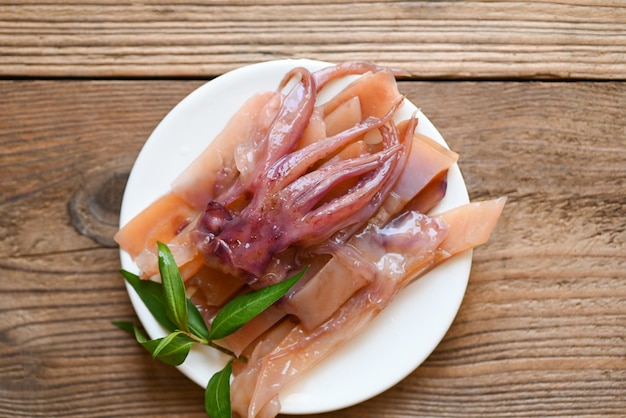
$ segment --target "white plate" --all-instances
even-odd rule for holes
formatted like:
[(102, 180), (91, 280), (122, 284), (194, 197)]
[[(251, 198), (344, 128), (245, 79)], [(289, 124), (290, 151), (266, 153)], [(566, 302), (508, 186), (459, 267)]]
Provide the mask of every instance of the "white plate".
[[(280, 393), (281, 414), (306, 414), (327, 412), (356, 404), (379, 394), (402, 380), (423, 362), (441, 341), (457, 313), (466, 289), (473, 255), (469, 251), (446, 262), (402, 291), (394, 300), (360, 335), (343, 346), (315, 368)], [(135, 163), (127, 183), (121, 210), (120, 225), (125, 224), (155, 199), (167, 192), (172, 181), (221, 130), (230, 117), (253, 92), (276, 89), (284, 74), (294, 66), (304, 66), (311, 70), (319, 69), (331, 64), (317, 61), (303, 60), (279, 60), (250, 65), (225, 74), (203, 85), (180, 102), (160, 123), (145, 144)], [(212, 374), (223, 367), (228, 358), (212, 349), (203, 347), (194, 350), (179, 369), (192, 380), (204, 387)], [(456, 164), (449, 172), (447, 194), (435, 211), (442, 211), (469, 202), (463, 178)], [(153, 339), (166, 335), (164, 329), (156, 322), (132, 288), (128, 287), (130, 299), (143, 326)], [(439, 132), (423, 114), (419, 113), (418, 131), (446, 145)], [(122, 268), (136, 272), (137, 268), (128, 255), (121, 251)], [(407, 101), (402, 110), (406, 119), (415, 107)]]

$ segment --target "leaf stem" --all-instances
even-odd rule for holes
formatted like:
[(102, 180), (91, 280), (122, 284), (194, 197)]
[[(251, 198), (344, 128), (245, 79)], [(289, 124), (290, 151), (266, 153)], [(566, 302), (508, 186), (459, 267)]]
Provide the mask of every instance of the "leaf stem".
[(248, 360), (246, 358), (242, 356), (238, 356), (232, 351), (215, 343), (215, 342), (211, 340), (206, 343), (209, 347), (213, 348), (221, 352), (238, 360), (244, 361), (244, 362)]

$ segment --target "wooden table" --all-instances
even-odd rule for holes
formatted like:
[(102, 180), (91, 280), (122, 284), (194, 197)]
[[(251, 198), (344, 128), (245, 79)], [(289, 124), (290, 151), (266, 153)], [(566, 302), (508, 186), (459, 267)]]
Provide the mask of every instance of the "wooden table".
[(458, 316), (443, 341), (425, 363), (394, 388), (360, 405), (323, 415), (329, 417), (480, 417), (625, 416), (626, 402), (626, 3), (607, 0), (571, 0), (535, 2), (447, 1), (321, 1), (303, 4), (288, 1), (128, 2), (24, 0), (0, 3), (0, 417), (203, 416), (203, 390), (174, 369), (153, 361), (135, 342), (110, 324), (112, 320), (133, 320), (134, 314), (120, 276), (118, 250), (112, 241), (125, 179), (145, 139), (170, 108), (209, 78), (248, 63), (288, 57), (304, 57), (329, 61), (366, 59), (407, 69), (414, 75), (400, 83), (401, 90), (426, 113), (461, 157), (459, 162), (472, 199), (508, 196), (508, 204), (490, 242), (476, 250), (469, 286)]

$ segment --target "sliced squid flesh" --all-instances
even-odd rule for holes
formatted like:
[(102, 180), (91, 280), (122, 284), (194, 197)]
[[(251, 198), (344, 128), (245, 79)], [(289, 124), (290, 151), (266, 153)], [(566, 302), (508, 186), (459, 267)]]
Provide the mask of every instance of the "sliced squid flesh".
[[(360, 253), (362, 261), (371, 264), (369, 283), (355, 294), (345, 303), (325, 322), (312, 330), (306, 330), (302, 324), (298, 324), (270, 351), (258, 361), (247, 363), (240, 372), (249, 381), (255, 378), (255, 384), (246, 384), (248, 403), (244, 406), (236, 406), (242, 418), (258, 417), (260, 412), (269, 404), (276, 405), (280, 390), (298, 378), (359, 332), (383, 309), (388, 305), (396, 294), (419, 276), (452, 256), (486, 242), (503, 208), (505, 199), (500, 199), (468, 204), (435, 217), (412, 211), (403, 213), (391, 223), (381, 228), (373, 225), (366, 230), (354, 245)], [(238, 387), (238, 374), (233, 383), (233, 387)]]

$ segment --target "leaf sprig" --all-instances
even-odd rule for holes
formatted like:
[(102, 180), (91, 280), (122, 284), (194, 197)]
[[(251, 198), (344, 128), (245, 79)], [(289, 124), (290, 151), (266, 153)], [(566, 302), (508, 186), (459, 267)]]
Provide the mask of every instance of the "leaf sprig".
[(195, 305), (186, 295), (182, 278), (173, 256), (166, 244), (158, 243), (158, 261), (161, 283), (142, 279), (138, 276), (126, 270), (121, 270), (122, 277), (131, 285), (152, 315), (170, 333), (163, 338), (149, 339), (134, 323), (123, 321), (112, 322), (118, 327), (128, 332), (156, 358), (169, 365), (178, 366), (184, 362), (194, 344), (208, 345), (234, 357), (224, 368), (213, 375), (207, 385), (205, 392), (205, 409), (210, 418), (230, 418), (232, 413), (230, 398), (230, 381), (233, 360), (243, 360), (214, 342), (233, 333), (285, 295), (304, 274), (307, 268), (286, 280), (256, 291), (243, 294), (233, 299), (223, 306), (213, 320), (210, 329)]

